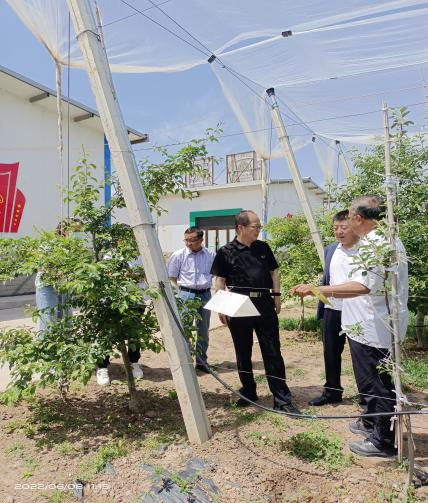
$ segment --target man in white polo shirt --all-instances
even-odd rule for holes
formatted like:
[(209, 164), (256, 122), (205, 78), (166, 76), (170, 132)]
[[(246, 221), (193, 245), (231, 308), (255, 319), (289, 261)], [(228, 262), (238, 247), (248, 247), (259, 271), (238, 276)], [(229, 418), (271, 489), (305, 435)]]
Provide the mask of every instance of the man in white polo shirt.
[[(349, 281), (340, 285), (320, 287), (321, 293), (327, 296), (334, 296), (344, 299), (342, 313), (342, 327), (347, 333), (358, 391), (364, 398), (366, 405), (365, 413), (389, 413), (394, 411), (396, 396), (390, 373), (384, 369), (384, 364), (389, 360), (392, 343), (392, 338), (383, 285), (385, 268), (376, 264), (374, 249), (387, 240), (376, 229), (383, 212), (382, 202), (378, 196), (364, 196), (352, 201), (349, 211), (349, 222), (355, 233), (361, 237), (358, 247), (358, 252), (352, 259)], [(354, 441), (349, 444), (351, 451), (362, 456), (392, 457), (397, 453), (394, 447), (394, 430), (391, 426), (391, 416), (377, 416), (375, 417), (364, 417), (350, 423), (350, 431), (367, 437), (362, 441)], [(408, 277), (406, 252), (401, 242), (397, 237), (396, 244), (398, 252), (397, 263), (393, 266), (397, 274), (399, 310), (399, 329), (401, 341), (405, 337), (408, 321), (407, 301), (408, 297)], [(295, 294), (302, 296), (310, 295), (312, 291), (311, 285), (298, 285), (292, 289)], [(388, 299), (391, 306), (391, 298), (388, 294)]]
[[(340, 335), (342, 329), (341, 324), (342, 299), (329, 297), (330, 306), (319, 301), (317, 313), (317, 320), (323, 320), (323, 342), (325, 375), (326, 379), (323, 392), (321, 395), (309, 401), (309, 405), (316, 406), (321, 406), (332, 403), (337, 403), (342, 401), (341, 371), (342, 355), (346, 339), (344, 334)], [(349, 258), (356, 253), (355, 246), (360, 238), (353, 231), (348, 221), (348, 210), (337, 212), (333, 217), (333, 231), (337, 242), (326, 247), (324, 252), (325, 264), (322, 285), (336, 285), (348, 281), (349, 267)]]

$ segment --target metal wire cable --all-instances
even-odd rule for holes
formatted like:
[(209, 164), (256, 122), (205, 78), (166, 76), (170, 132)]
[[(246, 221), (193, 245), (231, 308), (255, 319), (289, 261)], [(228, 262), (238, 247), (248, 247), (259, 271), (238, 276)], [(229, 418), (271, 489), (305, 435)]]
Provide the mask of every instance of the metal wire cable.
[(192, 47), (196, 50), (201, 53), (206, 57), (210, 57), (211, 53), (207, 53), (203, 50), (190, 42), (165, 26), (160, 23), (146, 14), (141, 10), (137, 8), (125, 0), (118, 0), (122, 3), (135, 11), (161, 28), (175, 37)]
[[(144, 13), (144, 11), (137, 8), (125, 0), (118, 0), (137, 12), (182, 41), (186, 43), (206, 56), (210, 57), (215, 53), (183, 26), (151, 0), (149, 0), (153, 7), (160, 11), (165, 16), (185, 33), (201, 46), (203, 50), (163, 25)], [(262, 100), (266, 106), (269, 106), (267, 98), (262, 96), (249, 85), (245, 80), (246, 80), (262, 88), (263, 86), (236, 71), (224, 63), (220, 58), (216, 56), (215, 61), (217, 62), (232, 75), (236, 78), (246, 87), (255, 94), (257, 98)], [(287, 125), (301, 125), (305, 127), (327, 145), (327, 147), (336, 151), (338, 151), (319, 135), (306, 125), (312, 123), (339, 118), (355, 117), (372, 113), (378, 113), (378, 110), (371, 112), (367, 112), (327, 118), (291, 124)], [(407, 106), (414, 106), (413, 104), (411, 105), (404, 105)], [(283, 111), (282, 113), (287, 116)], [(207, 55), (204, 51), (207, 51)]]
[[(112, 25), (123, 21), (132, 17), (134, 17), (140, 13), (136, 12), (133, 14), (131, 14), (104, 24), (103, 23), (102, 28), (108, 27)], [(173, 0), (166, 0), (164, 1), (159, 3), (159, 5), (163, 5)], [(155, 7), (149, 7), (147, 8), (142, 10), (142, 12), (145, 12), (149, 10), (151, 10)]]
[[(316, 419), (323, 420), (346, 419), (354, 419), (368, 417), (393, 417), (399, 415), (423, 415), (428, 414), (428, 409), (424, 410), (412, 410), (397, 412), (398, 411), (390, 412), (360, 414), (338, 415), (322, 415), (300, 414), (292, 413), (274, 409), (255, 402), (249, 399), (236, 390), (219, 377), (216, 372), (213, 371), (209, 365), (204, 363), (203, 365), (214, 378), (228, 390), (258, 408), (270, 412), (300, 419)], [(161, 280), (159, 286), (167, 305), (174, 320), (177, 328), (187, 344), (188, 340), (181, 323), (174, 309), (173, 308), (166, 292), (165, 285)], [(189, 366), (189, 362), (178, 362), (179, 367), (184, 364)]]
[[(274, 124), (269, 128), (263, 128), (219, 135), (217, 138), (221, 139), (254, 133), (263, 132), (275, 129), (278, 129)], [(191, 140), (160, 145), (156, 145), (152, 147), (134, 148), (133, 151), (150, 151), (159, 148), (177, 146), (188, 144)], [(325, 142), (327, 140), (319, 133), (314, 132), (309, 128), (307, 128), (309, 132), (305, 133), (288, 134), (289, 137), (294, 137), (315, 136), (321, 139)], [(369, 128), (359, 129), (359, 131), (365, 131), (384, 130), (380, 127), (378, 128)], [(291, 123), (287, 124), (287, 127), (299, 125), (306, 125), (307, 123), (302, 121), (298, 123)], [(335, 119), (344, 117), (343, 115), (329, 118), (316, 120), (319, 121)], [(413, 127), (424, 127), (424, 124), (414, 124)], [(369, 112), (364, 113), (366, 114), (376, 113), (380, 111), (371, 111)], [(328, 146), (338, 152), (335, 148), (328, 144)], [(284, 112), (280, 109), (282, 114)]]
[(415, 86), (411, 86), (394, 89), (385, 90), (359, 95), (350, 96), (346, 96), (338, 98), (322, 100), (311, 102), (294, 102), (297, 104), (304, 107), (317, 105), (322, 104), (333, 103), (347, 101), (354, 101), (365, 98), (375, 96), (379, 96), (379, 95), (383, 96), (386, 94), (405, 91), (410, 90), (419, 89), (420, 85)]
[[(239, 374), (243, 373), (256, 375), (256, 377), (262, 376), (267, 378), (274, 379), (282, 381), (287, 382), (287, 379), (263, 373), (257, 373), (253, 371), (245, 371), (230, 367), (225, 367), (215, 364), (209, 364), (209, 368), (235, 372)], [(390, 401), (396, 402), (396, 398), (389, 398), (371, 394), (361, 393), (357, 391), (358, 395), (370, 398), (378, 398)], [(420, 407), (428, 407), (428, 403), (412, 402), (408, 401), (407, 404)], [(337, 388), (326, 386), (322, 386), (323, 389), (327, 389), (333, 391), (338, 391), (342, 392), (345, 391), (341, 388)], [(180, 365), (193, 365), (193, 363), (184, 362), (180, 362)]]

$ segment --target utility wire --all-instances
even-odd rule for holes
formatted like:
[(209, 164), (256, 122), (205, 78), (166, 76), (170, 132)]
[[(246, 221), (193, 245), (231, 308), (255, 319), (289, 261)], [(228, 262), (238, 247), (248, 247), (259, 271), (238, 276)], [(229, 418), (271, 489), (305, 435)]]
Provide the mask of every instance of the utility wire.
[[(278, 128), (275, 126), (273, 124), (271, 128), (263, 128), (232, 133), (217, 136), (219, 139), (255, 133), (270, 131)], [(190, 140), (179, 142), (171, 143), (169, 144), (157, 145), (150, 147), (134, 148), (133, 151), (146, 151), (153, 150), (159, 148), (183, 145), (189, 144), (192, 140), (188, 139)], [(313, 132), (308, 127), (308, 133), (304, 133), (288, 134), (289, 137), (294, 137), (315, 136), (325, 141), (327, 140), (323, 137), (325, 136)], [(383, 127), (377, 127), (375, 128), (367, 128), (359, 129), (359, 131), (370, 131), (383, 130)], [(305, 124), (307, 124), (303, 122), (301, 123), (292, 123), (287, 125), (287, 127)], [(424, 127), (424, 124), (413, 124), (412, 127), (418, 128), (420, 127)], [(328, 146), (336, 151), (331, 145)], [(375, 113), (375, 111), (371, 112), (366, 113)], [(358, 135), (358, 131), (354, 134)], [(335, 118), (340, 118), (338, 117), (332, 117)], [(329, 118), (328, 120), (333, 118)]]
[[(151, 21), (169, 33), (192, 47), (206, 56), (210, 57), (214, 55), (213, 51), (167, 13), (151, 0), (149, 2), (166, 17), (203, 48), (202, 49), (194, 45), (194, 44), (145, 14), (143, 10), (140, 10), (125, 0), (119, 0), (124, 4)], [(237, 79), (268, 106), (267, 98), (262, 96), (249, 85), (246, 80), (261, 88), (263, 87), (261, 85), (236, 71), (224, 63), (220, 58), (216, 56), (215, 60), (226, 70)], [(315, 136), (319, 135), (306, 125), (312, 123), (339, 118), (344, 118), (360, 116), (372, 113), (378, 113), (379, 109), (371, 112), (366, 112), (315, 120), (291, 124), (287, 125), (302, 125), (312, 132)], [(336, 151), (336, 149), (330, 145), (323, 139), (322, 140), (329, 147)], [(413, 106), (417, 104), (412, 104), (404, 106)], [(420, 104), (424, 104), (427, 102), (417, 103)]]
[(210, 57), (211, 53), (206, 54), (206, 52), (189, 41), (168, 28), (146, 14), (141, 10), (137, 8), (125, 0), (118, 0), (122, 3), (135, 11), (141, 15), (155, 24), (159, 27), (180, 40), (192, 47), (196, 50), (201, 53), (206, 57)]
[[(386, 412), (362, 414), (336, 415), (318, 415), (294, 413), (286, 412), (282, 410), (276, 410), (250, 400), (232, 387), (219, 377), (215, 371), (207, 364), (202, 364), (214, 378), (227, 389), (244, 400), (258, 408), (264, 410), (278, 414), (299, 419), (313, 419), (325, 420), (344, 419), (357, 419), (363, 417), (393, 417), (399, 415), (421, 415), (428, 414), (428, 409), (424, 410), (414, 410)], [(176, 324), (176, 327), (188, 345), (188, 340), (180, 320), (172, 306), (165, 288), (163, 281), (159, 281), (159, 287), (165, 300), (169, 310)], [(179, 367), (184, 364), (189, 366), (190, 362), (178, 362)]]
[[(139, 14), (138, 12), (133, 13), (135, 14), (131, 14), (123, 17), (104, 24), (103, 23), (102, 28), (108, 27), (112, 25), (123, 21), (135, 16)], [(172, 0), (166, 0), (164, 1), (159, 3), (159, 5), (163, 5), (170, 2)], [(145, 12), (153, 9), (155, 7), (149, 7), (147, 8), (142, 10), (142, 12)]]
[(362, 99), (369, 97), (389, 94), (396, 93), (409, 90), (419, 89), (421, 87), (419, 86), (414, 86), (404, 87), (396, 89), (392, 89), (376, 92), (359, 95), (349, 96), (338, 98), (322, 100), (311, 102), (293, 102), (296, 104), (303, 107), (310, 106), (315, 106), (321, 104), (335, 103), (339, 102), (348, 101), (354, 101)]

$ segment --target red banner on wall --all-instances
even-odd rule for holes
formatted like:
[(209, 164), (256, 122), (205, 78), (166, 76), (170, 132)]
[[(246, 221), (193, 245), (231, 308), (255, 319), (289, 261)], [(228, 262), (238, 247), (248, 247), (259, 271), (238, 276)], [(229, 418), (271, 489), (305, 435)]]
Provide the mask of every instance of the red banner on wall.
[(25, 197), (21, 191), (16, 188), (19, 167), (19, 163), (13, 163), (11, 164), (0, 164), (0, 232), (7, 233), (14, 233), (18, 232), (21, 219), (25, 204)]

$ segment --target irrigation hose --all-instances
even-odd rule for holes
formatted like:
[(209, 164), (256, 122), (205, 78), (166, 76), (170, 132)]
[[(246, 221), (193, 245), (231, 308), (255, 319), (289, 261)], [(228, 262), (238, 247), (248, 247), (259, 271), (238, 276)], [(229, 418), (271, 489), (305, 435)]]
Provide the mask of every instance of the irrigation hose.
[[(319, 420), (336, 420), (365, 418), (382, 416), (387, 417), (415, 415), (424, 415), (428, 414), (428, 409), (422, 410), (413, 410), (386, 412), (359, 414), (337, 415), (316, 415), (286, 412), (286, 411), (274, 409), (255, 402), (249, 399), (236, 390), (220, 378), (216, 372), (206, 363), (202, 363), (202, 365), (223, 387), (237, 396), (254, 406), (265, 411), (298, 419)], [(180, 333), (188, 345), (188, 340), (183, 328), (181, 322), (172, 306), (165, 289), (165, 284), (161, 281), (159, 285), (171, 314)]]

